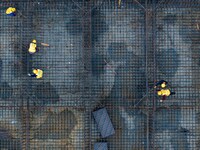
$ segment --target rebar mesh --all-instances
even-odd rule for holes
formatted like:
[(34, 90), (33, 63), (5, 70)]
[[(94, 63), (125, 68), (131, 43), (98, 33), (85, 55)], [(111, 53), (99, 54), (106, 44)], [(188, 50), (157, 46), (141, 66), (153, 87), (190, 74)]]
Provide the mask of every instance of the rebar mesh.
[[(196, 0), (120, 0), (96, 0), (92, 1), (86, 0), (57, 1), (49, 0), (2, 0), (0, 4), (0, 112), (0, 149), (21, 149), (25, 150), (32, 149), (67, 149), (71, 150), (94, 149), (94, 144), (98, 142), (106, 142), (110, 150), (174, 149), (182, 150), (190, 149), (199, 149), (200, 138), (199, 121), (200, 78), (199, 74), (200, 58), (199, 47), (200, 33), (200, 2)], [(101, 108), (106, 108), (115, 130), (115, 134), (107, 138), (102, 138), (91, 112)], [(155, 82), (162, 79), (167, 80), (171, 89), (177, 93), (170, 97), (161, 104), (154, 88)], [(30, 78), (27, 74), (32, 72), (33, 67), (44, 70), (44, 75), (42, 79)], [(38, 52), (32, 55), (28, 53), (29, 44), (33, 39), (37, 39)], [(6, 15), (5, 10), (11, 6), (16, 7), (18, 15), (11, 17)], [(41, 43), (50, 44), (46, 47)]]

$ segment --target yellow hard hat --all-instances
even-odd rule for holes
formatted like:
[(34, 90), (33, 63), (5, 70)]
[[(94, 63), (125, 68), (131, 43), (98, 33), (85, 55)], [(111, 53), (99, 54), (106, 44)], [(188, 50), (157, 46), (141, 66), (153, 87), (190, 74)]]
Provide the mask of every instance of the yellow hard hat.
[(37, 74), (38, 72), (37, 68), (36, 70), (35, 68), (33, 71), (34, 74)]
[(164, 81), (161, 85), (162, 88), (165, 88), (166, 87), (166, 83)]
[(34, 40), (32, 40), (33, 43), (37, 43), (36, 42), (35, 38)]
[(157, 93), (160, 97), (162, 93), (163, 92), (159, 91)]

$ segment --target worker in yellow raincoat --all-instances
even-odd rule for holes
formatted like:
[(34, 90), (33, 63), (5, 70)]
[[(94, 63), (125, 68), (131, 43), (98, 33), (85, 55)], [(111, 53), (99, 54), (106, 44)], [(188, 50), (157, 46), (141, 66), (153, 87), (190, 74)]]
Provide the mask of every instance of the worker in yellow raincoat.
[(163, 98), (159, 101), (162, 102), (167, 98), (165, 97), (167, 97), (171, 95), (174, 95), (175, 93), (176, 92), (171, 92), (170, 89), (166, 88), (167, 89), (161, 89), (157, 91), (157, 95), (162, 97)]
[(7, 8), (6, 13), (8, 16), (16, 16), (16, 8), (12, 7), (8, 7), (10, 8)]
[(28, 50), (30, 54), (32, 54), (36, 53), (37, 49), (37, 46), (35, 38), (34, 41), (33, 39), (29, 46), (29, 49)]
[(43, 77), (43, 71), (40, 69), (33, 69), (33, 73), (32, 74), (28, 74), (29, 76), (34, 77), (38, 79)]

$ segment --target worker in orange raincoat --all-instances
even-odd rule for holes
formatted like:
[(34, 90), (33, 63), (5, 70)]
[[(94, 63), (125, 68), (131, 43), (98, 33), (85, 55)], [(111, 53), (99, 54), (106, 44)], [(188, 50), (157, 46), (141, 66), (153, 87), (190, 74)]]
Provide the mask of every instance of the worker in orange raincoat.
[(38, 79), (43, 77), (43, 71), (40, 69), (33, 69), (33, 73), (32, 74), (28, 74), (28, 76), (34, 77)]

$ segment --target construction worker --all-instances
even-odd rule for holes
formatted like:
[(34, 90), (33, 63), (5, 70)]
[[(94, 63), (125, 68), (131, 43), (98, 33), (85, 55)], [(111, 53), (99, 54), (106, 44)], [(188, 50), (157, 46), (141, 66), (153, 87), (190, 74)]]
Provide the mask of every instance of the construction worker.
[(7, 8), (6, 13), (8, 16), (16, 16), (16, 8), (12, 7), (8, 7), (10, 8)]
[(159, 80), (161, 81), (158, 81), (154, 87), (155, 88), (159, 87), (164, 88), (167, 86), (168, 82), (164, 80)]
[(162, 100), (161, 98), (160, 102), (163, 102), (166, 98), (167, 97), (171, 95), (174, 95), (175, 93), (176, 92), (171, 92), (170, 89), (166, 88), (167, 89), (162, 89), (157, 91), (157, 95), (160, 96), (162, 96)]
[(34, 40), (31, 41), (33, 42), (31, 42), (28, 50), (30, 54), (32, 54), (36, 53), (37, 49), (37, 46), (35, 38)]
[(34, 77), (38, 79), (43, 77), (43, 71), (40, 69), (33, 69), (33, 73), (32, 74), (28, 74), (28, 76)]

